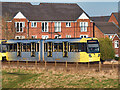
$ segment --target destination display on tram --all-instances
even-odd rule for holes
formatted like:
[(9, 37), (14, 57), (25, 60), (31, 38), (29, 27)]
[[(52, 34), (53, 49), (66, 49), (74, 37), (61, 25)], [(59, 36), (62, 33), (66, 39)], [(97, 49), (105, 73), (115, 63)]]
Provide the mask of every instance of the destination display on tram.
[(97, 43), (99, 41), (97, 40), (89, 40), (88, 43)]

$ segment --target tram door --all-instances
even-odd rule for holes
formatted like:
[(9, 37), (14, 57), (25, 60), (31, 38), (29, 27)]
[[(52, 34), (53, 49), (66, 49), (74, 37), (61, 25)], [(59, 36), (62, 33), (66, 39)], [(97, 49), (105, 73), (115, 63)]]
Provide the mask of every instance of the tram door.
[(68, 57), (68, 42), (63, 42), (63, 57)]
[(48, 57), (52, 57), (52, 42), (48, 42), (47, 45), (47, 55)]
[(21, 43), (17, 43), (17, 56), (20, 57), (21, 55)]
[(32, 42), (31, 45), (31, 57), (35, 57), (35, 51), (36, 49), (35, 44), (36, 46), (35, 42)]

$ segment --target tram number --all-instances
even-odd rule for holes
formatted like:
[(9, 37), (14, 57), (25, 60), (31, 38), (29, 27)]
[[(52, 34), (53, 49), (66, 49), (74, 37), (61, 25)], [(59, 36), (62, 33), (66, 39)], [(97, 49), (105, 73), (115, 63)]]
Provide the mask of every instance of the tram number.
[(68, 42), (63, 42), (63, 57), (68, 57)]

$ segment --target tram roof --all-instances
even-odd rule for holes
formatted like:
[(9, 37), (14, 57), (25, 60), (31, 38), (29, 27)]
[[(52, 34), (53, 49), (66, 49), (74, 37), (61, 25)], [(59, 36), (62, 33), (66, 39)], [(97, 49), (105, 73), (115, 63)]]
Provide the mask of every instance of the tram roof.
[(53, 39), (48, 39), (44, 41), (47, 42), (61, 42), (65, 41), (70, 42), (87, 42), (87, 40), (93, 40), (91, 39), (95, 40), (99, 40), (97, 38), (93, 38), (89, 37), (87, 38), (65, 38)]
[(88, 41), (86, 40), (99, 40), (97, 38), (93, 38), (89, 37), (87, 38), (64, 38), (52, 39), (18, 39), (20, 40), (15, 39), (7, 40), (7, 43), (15, 43), (19, 42), (26, 43), (36, 42), (37, 43), (41, 40), (41, 41), (50, 42), (57, 42), (55, 43), (60, 42), (64, 42), (62, 41), (66, 42), (64, 41), (71, 42), (83, 42), (83, 43)]
[(26, 43), (35, 42), (37, 43), (41, 40), (34, 39), (36, 40), (28, 39), (22, 39), (24, 40), (20, 39), (18, 40), (12, 39), (11, 40), (7, 40), (7, 43), (20, 43), (18, 42)]

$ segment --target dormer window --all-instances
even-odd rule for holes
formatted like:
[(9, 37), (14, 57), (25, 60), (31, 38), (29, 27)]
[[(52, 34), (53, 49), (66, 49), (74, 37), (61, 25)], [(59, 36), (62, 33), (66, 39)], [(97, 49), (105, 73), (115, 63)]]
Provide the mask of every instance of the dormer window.
[(81, 32), (87, 32), (88, 22), (80, 22)]
[(37, 27), (37, 22), (31, 22), (31, 27)]

